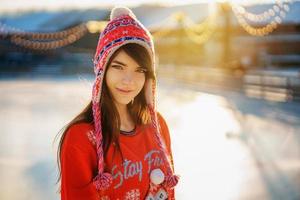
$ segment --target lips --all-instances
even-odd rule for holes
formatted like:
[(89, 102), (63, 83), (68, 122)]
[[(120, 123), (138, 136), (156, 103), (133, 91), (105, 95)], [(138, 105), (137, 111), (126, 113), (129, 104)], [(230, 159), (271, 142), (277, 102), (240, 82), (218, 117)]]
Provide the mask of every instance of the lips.
[(118, 91), (124, 94), (128, 94), (134, 90), (120, 89), (122, 88), (116, 88), (117, 90)]

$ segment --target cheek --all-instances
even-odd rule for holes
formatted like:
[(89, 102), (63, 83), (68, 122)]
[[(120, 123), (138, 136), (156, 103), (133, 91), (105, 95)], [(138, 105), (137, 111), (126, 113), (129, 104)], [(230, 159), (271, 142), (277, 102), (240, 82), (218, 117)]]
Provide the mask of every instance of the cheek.
[(145, 83), (146, 77), (145, 79), (145, 75), (144, 75), (140, 77), (139, 76), (137, 83), (139, 89), (141, 90), (143, 87)]
[(108, 69), (105, 76), (105, 81), (107, 86), (110, 91), (115, 82), (115, 77), (112, 72), (112, 71)]

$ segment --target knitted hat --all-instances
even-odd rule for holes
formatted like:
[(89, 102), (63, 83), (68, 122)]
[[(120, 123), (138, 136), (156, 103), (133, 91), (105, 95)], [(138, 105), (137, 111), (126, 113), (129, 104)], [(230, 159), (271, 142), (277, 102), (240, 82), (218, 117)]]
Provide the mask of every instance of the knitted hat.
[[(136, 17), (130, 9), (126, 7), (114, 7), (111, 12), (110, 21), (100, 35), (94, 59), (94, 71), (96, 75), (93, 87), (92, 96), (92, 104), (94, 123), (98, 161), (98, 175), (94, 178), (93, 182), (97, 190), (105, 190), (112, 184), (112, 176), (110, 173), (104, 172), (104, 162), (103, 143), (101, 119), (101, 110), (100, 106), (103, 79), (107, 63), (116, 50), (125, 44), (132, 43), (138, 44), (144, 47), (148, 52), (151, 58), (151, 60), (153, 71), (155, 71), (154, 47), (152, 37), (148, 30), (138, 21)], [(154, 79), (149, 79), (145, 84), (145, 95), (147, 103), (151, 116), (151, 122), (156, 131), (154, 135), (157, 142), (160, 148), (164, 153), (165, 159), (167, 162), (167, 173), (164, 185), (168, 188), (174, 187), (177, 183), (179, 177), (174, 175), (171, 167), (170, 158), (166, 150), (166, 146), (160, 134), (155, 102), (155, 93), (156, 83)]]

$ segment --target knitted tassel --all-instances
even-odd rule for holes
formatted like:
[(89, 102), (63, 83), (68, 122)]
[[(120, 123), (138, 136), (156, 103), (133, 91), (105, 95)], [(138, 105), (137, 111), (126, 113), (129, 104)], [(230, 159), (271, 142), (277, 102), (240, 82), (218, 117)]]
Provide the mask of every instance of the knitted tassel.
[(180, 177), (177, 175), (172, 175), (170, 176), (166, 176), (165, 180), (163, 184), (163, 186), (170, 189), (174, 188), (177, 184), (179, 180)]
[(94, 184), (97, 190), (104, 190), (109, 188), (109, 187), (112, 183), (112, 175), (109, 173), (101, 173), (103, 174), (98, 174), (93, 180), (93, 184)]
[[(149, 110), (151, 114), (152, 122), (153, 125), (156, 131), (155, 134), (156, 139), (160, 148), (163, 153), (164, 156), (167, 163), (167, 174), (168, 174), (165, 178), (165, 182), (164, 180), (163, 184), (167, 189), (171, 189), (176, 186), (178, 182), (180, 177), (174, 174), (172, 170), (170, 160), (168, 159), (168, 155), (165, 144), (164, 143), (161, 137), (159, 129), (157, 125), (158, 121), (157, 119), (157, 115), (153, 108), (155, 105), (155, 94), (154, 96), (153, 94), (154, 99), (153, 106), (149, 105)], [(156, 89), (154, 83), (152, 87), (153, 92), (152, 93), (154, 94), (155, 90)]]
[(102, 73), (96, 77), (95, 83), (93, 89), (93, 98), (94, 96), (93, 103), (93, 116), (95, 121), (101, 123), (95, 123), (96, 143), (97, 147), (98, 163), (98, 175), (93, 179), (93, 183), (98, 191), (108, 189), (112, 183), (113, 178), (111, 174), (109, 173), (104, 172), (104, 158), (102, 144), (102, 138), (101, 117), (101, 110), (99, 106), (101, 91), (100, 89), (102, 84)]
[(167, 162), (167, 175), (165, 178), (164, 182), (162, 183), (167, 189), (171, 189), (175, 187), (178, 183), (180, 177), (177, 175), (175, 175), (172, 169), (170, 159), (169, 161), (168, 155), (165, 144), (162, 139), (161, 136), (158, 126), (157, 127), (158, 123), (157, 114), (155, 110), (156, 108), (156, 100), (155, 96), (156, 90), (156, 86), (155, 82), (147, 83), (151, 85), (152, 101), (150, 105), (148, 105), (152, 120), (152, 123), (156, 131), (155, 135), (156, 137), (156, 139), (160, 148), (163, 152), (166, 160)]

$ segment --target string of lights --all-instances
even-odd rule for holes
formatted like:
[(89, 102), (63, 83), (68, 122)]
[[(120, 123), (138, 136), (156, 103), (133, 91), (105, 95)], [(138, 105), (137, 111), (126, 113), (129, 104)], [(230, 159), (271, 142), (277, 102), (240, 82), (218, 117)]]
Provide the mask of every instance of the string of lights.
[[(281, 24), (287, 13), (290, 9), (289, 3), (291, 3), (291, 1), (290, 0), (286, 0), (283, 2), (277, 0), (275, 5), (274, 5), (269, 9), (261, 13), (257, 14), (252, 13), (247, 11), (244, 7), (233, 3), (231, 3), (231, 6), (232, 10), (236, 17), (239, 24), (250, 34), (256, 36), (264, 36), (269, 34), (272, 32)], [(250, 25), (248, 21), (257, 22), (267, 21), (265, 20), (270, 20), (268, 23), (263, 26), (259, 27), (255, 27), (251, 25)]]
[(276, 0), (274, 5), (272, 7), (265, 11), (261, 13), (257, 14), (247, 11), (244, 7), (235, 3), (231, 3), (231, 5), (233, 9), (234, 12), (239, 15), (243, 15), (247, 20), (254, 22), (259, 22), (268, 20), (273, 17), (278, 16), (285, 17), (286, 14), (290, 9), (288, 4), (292, 1), (288, 0), (283, 0), (285, 1)]
[(12, 35), (16, 36), (29, 38), (35, 40), (54, 39), (58, 39), (66, 37), (71, 34), (82, 31), (85, 27), (86, 26), (85, 23), (83, 23), (65, 30), (57, 32), (47, 33), (30, 32), (26, 31), (0, 23), (0, 33), (3, 35)]
[(216, 29), (216, 21), (218, 14), (216, 7), (216, 4), (210, 3), (208, 6), (208, 10), (209, 14), (201, 23), (197, 23), (193, 21), (190, 17), (186, 16), (184, 18), (184, 30), (189, 39), (198, 44), (202, 44), (208, 41), (212, 36)]
[(175, 21), (176, 17), (175, 18), (176, 12), (174, 15), (174, 13), (168, 16), (163, 20), (158, 23), (154, 24), (152, 24), (149, 28), (151, 33), (154, 38), (154, 40), (159, 40), (159, 39), (164, 37), (164, 36), (168, 35), (172, 32), (172, 28), (171, 27), (165, 28), (166, 24), (171, 23), (174, 21)]
[(211, 37), (215, 31), (213, 30), (215, 29), (210, 29), (206, 30), (203, 34), (199, 35), (193, 32), (194, 31), (189, 31), (188, 29), (184, 29), (186, 34), (187, 35), (189, 39), (198, 44), (202, 44), (208, 41)]
[(215, 14), (211, 14), (203, 23), (199, 24), (199, 26), (188, 17), (186, 19), (184, 25), (184, 30), (189, 39), (198, 44), (202, 44), (209, 40), (215, 31), (216, 27), (215, 20), (216, 16)]
[(70, 44), (73, 43), (83, 37), (87, 32), (87, 28), (83, 28), (75, 33), (70, 34), (66, 37), (65, 38), (52, 41), (37, 41), (26, 39), (17, 35), (13, 35), (11, 38), (11, 41), (17, 45), (27, 48), (37, 50), (47, 50), (60, 48), (62, 47)]
[[(175, 13), (170, 16), (171, 20), (175, 21), (178, 25), (178, 28), (181, 24), (181, 28), (185, 31), (184, 32), (188, 37), (192, 41), (198, 44), (202, 44), (208, 40), (211, 36), (213, 33), (215, 29), (215, 25), (214, 21), (215, 21), (217, 15), (215, 13), (211, 14), (204, 20), (200, 23), (195, 22), (183, 12), (178, 12), (176, 13)], [(163, 28), (159, 31), (153, 34), (156, 39), (162, 37), (163, 37), (171, 33), (173, 29), (169, 29)], [(168, 22), (169, 18), (169, 17), (167, 19)]]
[(188, 16), (185, 20), (186, 25), (193, 31), (197, 33), (201, 33), (205, 31), (209, 27), (212, 25), (212, 19), (211, 17), (207, 17), (202, 23), (198, 24), (193, 21), (192, 21)]
[[(30, 32), (26, 31), (0, 23), (0, 35), (5, 38), (7, 37), (15, 44), (26, 48), (38, 50), (47, 50), (59, 48), (73, 43), (83, 37), (87, 32), (94, 33), (101, 32), (107, 24), (107, 21), (89, 21), (61, 31), (48, 33)], [(290, 10), (290, 6), (291, 0), (276, 0), (275, 4), (270, 8), (258, 14), (250, 12), (244, 7), (235, 3), (230, 2), (231, 9), (236, 17), (239, 24), (250, 34), (256, 36), (264, 36), (269, 34), (279, 26)], [(181, 12), (177, 12), (170, 15), (158, 23), (158, 27), (156, 23), (149, 28), (155, 40), (164, 37), (172, 32), (174, 28), (168, 27), (166, 29), (166, 24), (174, 22), (183, 29), (187, 37), (197, 44), (202, 44), (210, 38), (216, 29), (216, 24), (217, 12), (210, 12), (211, 14), (204, 20), (200, 23), (196, 23), (192, 19)], [(254, 27), (248, 22), (263, 22), (269, 20), (268, 23), (260, 27)]]

